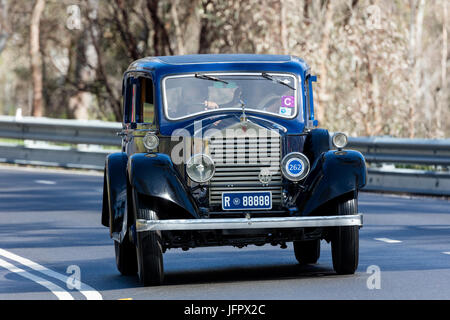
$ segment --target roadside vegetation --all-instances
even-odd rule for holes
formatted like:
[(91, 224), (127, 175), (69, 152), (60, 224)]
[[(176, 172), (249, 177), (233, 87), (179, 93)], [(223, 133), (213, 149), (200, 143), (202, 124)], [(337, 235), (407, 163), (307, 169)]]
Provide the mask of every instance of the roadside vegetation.
[(131, 61), (147, 56), (201, 53), (244, 53), (289, 54), (304, 58), (319, 77), (315, 88), (316, 114), (321, 126), (332, 130), (345, 130), (350, 136), (375, 136), (386, 135), (411, 138), (444, 138), (450, 136), (450, 116), (448, 34), (448, 0), (406, 0), (402, 1), (380, 0), (217, 0), (61, 0), (0, 0), (0, 114), (14, 115), (20, 107), (24, 116), (44, 116), (58, 118), (97, 119), (120, 122), (122, 116), (121, 97), (121, 84), (122, 74)]

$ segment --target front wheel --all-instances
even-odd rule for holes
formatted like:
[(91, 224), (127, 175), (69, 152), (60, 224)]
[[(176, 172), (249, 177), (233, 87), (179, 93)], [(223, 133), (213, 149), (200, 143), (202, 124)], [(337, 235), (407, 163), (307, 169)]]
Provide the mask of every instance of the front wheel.
[[(145, 286), (152, 286), (160, 285), (163, 281), (164, 274), (163, 267), (163, 261), (162, 240), (160, 231), (143, 231), (137, 233), (137, 244), (136, 249), (138, 269), (138, 274), (140, 282)], [(156, 212), (149, 209), (138, 209), (137, 219), (155, 220), (158, 219)]]
[[(339, 274), (354, 274), (358, 266), (359, 250), (359, 226), (344, 226), (335, 228), (331, 242), (332, 256), (334, 270)], [(343, 201), (337, 204), (337, 210), (339, 215), (352, 215), (357, 214), (358, 210), (357, 199), (350, 199), (352, 200)]]

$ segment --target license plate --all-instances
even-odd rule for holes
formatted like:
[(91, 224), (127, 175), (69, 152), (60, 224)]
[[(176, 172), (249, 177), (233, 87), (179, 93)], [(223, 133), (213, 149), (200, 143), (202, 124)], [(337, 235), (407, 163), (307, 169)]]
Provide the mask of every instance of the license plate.
[(254, 192), (244, 192), (226, 192), (222, 193), (222, 210), (269, 210), (272, 208), (272, 196), (271, 192), (266, 191)]

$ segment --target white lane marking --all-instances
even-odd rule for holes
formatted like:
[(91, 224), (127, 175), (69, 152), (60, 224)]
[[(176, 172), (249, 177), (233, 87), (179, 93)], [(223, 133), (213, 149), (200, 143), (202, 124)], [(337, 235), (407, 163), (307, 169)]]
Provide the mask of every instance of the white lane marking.
[(74, 300), (73, 296), (68, 292), (62, 288), (42, 278), (32, 274), (0, 258), (0, 266), (10, 271), (41, 285), (45, 287), (49, 290), (60, 300)]
[(35, 180), (34, 182), (39, 184), (54, 185), (57, 183), (55, 181), (47, 180)]
[(442, 252), (443, 254), (450, 255), (450, 252)]
[(381, 241), (387, 243), (400, 243), (403, 241), (397, 240), (386, 238), (374, 238), (374, 240)]
[[(13, 253), (0, 248), (0, 255), (20, 263), (36, 271), (38, 271), (48, 276), (59, 280), (67, 284), (68, 278), (67, 276), (60, 274), (41, 265), (26, 258), (24, 258)], [(88, 300), (102, 300), (102, 295), (97, 291), (91, 287), (87, 285), (80, 281), (80, 290), (79, 288), (80, 293), (84, 295)]]

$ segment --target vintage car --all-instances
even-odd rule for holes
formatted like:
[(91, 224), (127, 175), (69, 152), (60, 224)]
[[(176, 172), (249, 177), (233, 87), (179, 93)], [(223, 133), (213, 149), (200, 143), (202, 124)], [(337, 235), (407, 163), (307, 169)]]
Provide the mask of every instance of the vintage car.
[(359, 244), (359, 229), (362, 225), (362, 216), (358, 211), (358, 192), (366, 183), (366, 162), (360, 152), (344, 149), (348, 137), (343, 133), (330, 134), (327, 130), (318, 128), (314, 115), (312, 82), (316, 81), (307, 64), (299, 57), (284, 55), (221, 54), (148, 57), (133, 62), (124, 74), (122, 91), (124, 109), (121, 152), (107, 155), (104, 173), (102, 224), (107, 227), (114, 242), (117, 267), (122, 275), (137, 274), (142, 285), (160, 285), (163, 281), (163, 253), (172, 248), (187, 249), (208, 246), (243, 246), (269, 244), (286, 249), (286, 243), (293, 242), (295, 257), (300, 264), (313, 264), (319, 260), (321, 239), (331, 243), (333, 267), (337, 274), (353, 274), (358, 266)]

